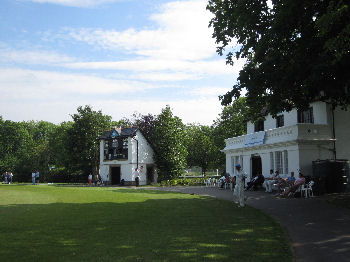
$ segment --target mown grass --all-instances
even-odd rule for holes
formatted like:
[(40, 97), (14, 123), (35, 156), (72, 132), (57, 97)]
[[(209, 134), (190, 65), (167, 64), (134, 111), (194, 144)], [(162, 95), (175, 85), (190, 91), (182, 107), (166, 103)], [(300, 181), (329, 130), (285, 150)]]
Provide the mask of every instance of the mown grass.
[(291, 249), (286, 234), (271, 218), (252, 208), (238, 208), (232, 202), (194, 195), (145, 190), (107, 188), (38, 186), (0, 185), (0, 261), (270, 261), (292, 261)]

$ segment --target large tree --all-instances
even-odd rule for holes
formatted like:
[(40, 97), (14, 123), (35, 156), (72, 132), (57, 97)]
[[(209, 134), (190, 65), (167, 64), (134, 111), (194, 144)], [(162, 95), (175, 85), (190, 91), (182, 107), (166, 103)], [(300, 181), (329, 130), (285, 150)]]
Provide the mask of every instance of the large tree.
[(222, 103), (228, 105), (233, 99), (240, 96), (243, 89), (247, 90), (247, 103), (259, 113), (264, 106), (273, 114), (285, 110), (290, 110), (294, 107), (305, 108), (314, 100), (328, 101), (334, 106), (346, 107), (350, 102), (350, 76), (349, 72), (350, 64), (350, 9), (349, 2), (344, 0), (275, 0), (269, 1), (237, 0), (209, 0), (207, 7), (214, 15), (210, 23), (214, 30), (213, 36), (218, 44), (217, 52), (221, 55), (226, 55), (227, 63), (232, 64), (235, 58), (245, 58), (246, 62), (232, 90), (222, 97)]
[(67, 133), (68, 139), (68, 151), (71, 159), (70, 164), (70, 170), (79, 174), (87, 174), (91, 172), (94, 174), (98, 174), (99, 160), (99, 142), (98, 137), (105, 131), (111, 127), (111, 116), (103, 115), (101, 111), (94, 111), (90, 106), (80, 107), (77, 108), (77, 113), (72, 115), (73, 121), (72, 127), (68, 129)]
[(180, 118), (173, 115), (169, 106), (168, 106), (156, 117), (154, 131), (152, 137), (152, 142), (155, 153), (155, 160), (158, 170), (158, 181), (175, 178), (182, 174), (186, 166), (187, 149), (186, 146), (186, 133), (184, 130), (184, 126)]
[(220, 151), (225, 148), (225, 139), (233, 137), (240, 136), (246, 134), (246, 123), (251, 117), (251, 113), (250, 108), (247, 106), (246, 99), (247, 98), (241, 97), (229, 105), (225, 106), (219, 116), (214, 122), (213, 127), (213, 139), (215, 147), (216, 147), (213, 161), (219, 169), (225, 170), (225, 164), (226, 160), (225, 158), (225, 154)]
[(186, 126), (187, 138), (187, 149), (188, 153), (187, 158), (187, 165), (191, 167), (192, 166), (198, 166), (202, 168), (202, 172), (205, 174), (209, 167), (213, 167), (212, 162), (213, 164), (213, 157), (215, 154), (215, 147), (212, 134), (213, 134), (213, 129), (207, 126), (199, 125), (195, 125), (194, 124)]

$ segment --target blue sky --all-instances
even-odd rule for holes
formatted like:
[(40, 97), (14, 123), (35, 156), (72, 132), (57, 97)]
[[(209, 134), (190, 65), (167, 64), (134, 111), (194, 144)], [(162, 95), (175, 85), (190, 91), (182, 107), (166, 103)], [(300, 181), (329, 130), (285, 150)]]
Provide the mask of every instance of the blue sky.
[(90, 105), (95, 109), (112, 116), (114, 120), (128, 118), (135, 112), (143, 114), (158, 114), (166, 105), (170, 105), (174, 114), (178, 116), (186, 123), (197, 123), (210, 125), (222, 110), (218, 96), (230, 90), (242, 65), (241, 61), (233, 67), (226, 65), (224, 57), (219, 57), (216, 53), (215, 41), (211, 38), (212, 30), (207, 26), (211, 15), (205, 9), (207, 0), (185, 0), (181, 1), (159, 0), (2, 0), (0, 12), (0, 114), (3, 118), (15, 121), (44, 120), (56, 123), (71, 120), (70, 114), (75, 113), (78, 106)]

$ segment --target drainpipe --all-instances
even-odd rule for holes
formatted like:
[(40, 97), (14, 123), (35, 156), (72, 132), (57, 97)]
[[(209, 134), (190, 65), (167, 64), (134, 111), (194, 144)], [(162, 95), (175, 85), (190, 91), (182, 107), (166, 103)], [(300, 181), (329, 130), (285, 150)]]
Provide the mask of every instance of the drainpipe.
[(137, 168), (138, 170), (139, 161), (138, 150), (139, 152), (138, 140), (134, 138), (135, 142), (136, 140), (137, 146)]
[(336, 144), (335, 137), (336, 139), (335, 130), (335, 122), (334, 111), (334, 107), (332, 104), (332, 123), (333, 139), (334, 139), (333, 144), (333, 156), (335, 161), (337, 159), (336, 152)]

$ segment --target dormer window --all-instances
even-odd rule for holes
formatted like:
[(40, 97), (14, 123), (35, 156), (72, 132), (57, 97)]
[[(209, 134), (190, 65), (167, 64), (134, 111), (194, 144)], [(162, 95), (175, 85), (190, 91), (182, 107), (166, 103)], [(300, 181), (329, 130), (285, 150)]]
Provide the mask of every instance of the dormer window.
[(314, 123), (313, 113), (313, 109), (311, 106), (310, 108), (304, 111), (298, 110), (298, 123)]
[(276, 118), (276, 128), (283, 127), (284, 125), (284, 116), (282, 113), (280, 116), (279, 114)]
[(259, 120), (255, 123), (254, 128), (254, 130), (255, 132), (264, 131), (264, 120)]

